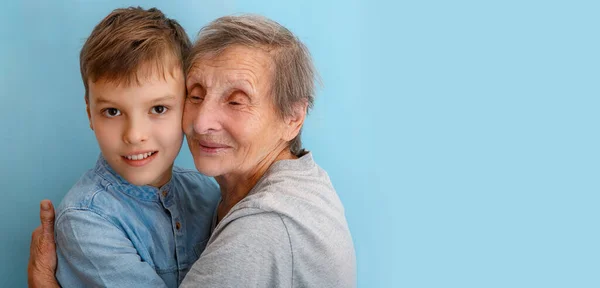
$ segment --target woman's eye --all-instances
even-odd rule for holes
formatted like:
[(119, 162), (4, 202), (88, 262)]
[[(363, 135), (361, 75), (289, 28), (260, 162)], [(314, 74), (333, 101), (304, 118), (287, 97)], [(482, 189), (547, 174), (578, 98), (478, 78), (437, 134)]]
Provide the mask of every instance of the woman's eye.
[(227, 103), (232, 106), (237, 106), (246, 105), (248, 102), (248, 96), (243, 91), (239, 90), (234, 90), (236, 91), (232, 92), (228, 98)]
[(151, 109), (152, 114), (163, 114), (168, 110), (167, 107), (159, 105), (160, 106), (156, 106), (152, 107), (152, 111)]
[(121, 111), (115, 108), (107, 108), (102, 112), (105, 116), (110, 118), (115, 117), (121, 115)]
[(189, 96), (187, 97), (190, 102), (195, 103), (200, 103), (203, 99), (201, 97), (197, 96)]

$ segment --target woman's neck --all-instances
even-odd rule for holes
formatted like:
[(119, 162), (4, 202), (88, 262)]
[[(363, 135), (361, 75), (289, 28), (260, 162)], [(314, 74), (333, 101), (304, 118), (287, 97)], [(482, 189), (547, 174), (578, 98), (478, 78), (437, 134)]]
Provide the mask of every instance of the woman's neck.
[(259, 164), (249, 171), (245, 173), (235, 174), (232, 173), (215, 177), (220, 187), (221, 193), (221, 201), (219, 204), (217, 214), (217, 220), (219, 221), (240, 201), (247, 195), (268, 170), (272, 164), (280, 160), (293, 159), (298, 158), (290, 152), (289, 147), (285, 147), (277, 153), (272, 153), (259, 162)]

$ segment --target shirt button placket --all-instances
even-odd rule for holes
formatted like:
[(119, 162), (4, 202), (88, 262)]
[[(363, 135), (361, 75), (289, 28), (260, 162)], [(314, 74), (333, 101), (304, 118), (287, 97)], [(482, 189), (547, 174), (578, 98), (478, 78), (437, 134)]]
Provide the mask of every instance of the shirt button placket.
[[(182, 224), (180, 221), (179, 217), (174, 217), (175, 239), (176, 253), (177, 263), (180, 271), (183, 264), (186, 260), (186, 258), (185, 253), (186, 253), (185, 249), (183, 245), (183, 235)], [(182, 273), (178, 275), (182, 276)], [(181, 282), (182, 278), (180, 278)]]

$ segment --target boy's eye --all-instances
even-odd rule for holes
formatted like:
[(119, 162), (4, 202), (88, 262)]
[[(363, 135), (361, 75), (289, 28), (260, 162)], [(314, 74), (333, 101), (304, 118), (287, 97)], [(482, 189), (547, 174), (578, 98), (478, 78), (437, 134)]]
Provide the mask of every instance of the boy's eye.
[(153, 114), (163, 114), (168, 110), (167, 107), (160, 105), (152, 107), (151, 112)]
[(107, 108), (101, 113), (105, 116), (110, 118), (115, 117), (121, 115), (121, 111), (115, 108)]

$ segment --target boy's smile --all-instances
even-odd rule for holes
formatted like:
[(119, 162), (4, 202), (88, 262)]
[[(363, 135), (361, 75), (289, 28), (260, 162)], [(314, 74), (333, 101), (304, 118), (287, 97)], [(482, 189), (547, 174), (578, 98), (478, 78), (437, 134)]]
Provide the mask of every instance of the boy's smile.
[(158, 151), (151, 151), (147, 152), (137, 152), (129, 154), (125, 156), (122, 156), (124, 161), (128, 164), (132, 166), (137, 167), (143, 166), (155, 159)]

